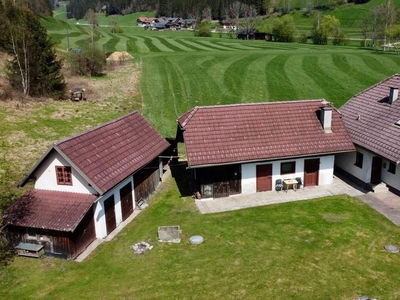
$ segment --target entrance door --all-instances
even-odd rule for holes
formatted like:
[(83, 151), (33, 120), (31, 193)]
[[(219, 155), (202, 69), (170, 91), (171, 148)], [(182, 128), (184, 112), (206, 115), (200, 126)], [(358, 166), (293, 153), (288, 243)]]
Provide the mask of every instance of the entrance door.
[(381, 181), (382, 160), (382, 158), (377, 156), (376, 156), (372, 159), (371, 178), (371, 183), (380, 183)]
[(122, 212), (122, 220), (125, 221), (133, 212), (133, 207), (132, 190), (132, 186), (130, 182), (128, 184), (123, 187), (120, 191), (121, 206)]
[(256, 184), (257, 192), (270, 191), (272, 190), (272, 164), (268, 164), (264, 165), (257, 165), (256, 168)]
[(115, 207), (114, 196), (112, 196), (110, 197), (104, 201), (105, 214), (106, 222), (107, 235), (111, 233), (116, 227)]
[(319, 166), (320, 162), (319, 158), (315, 159), (309, 159), (305, 160), (304, 165), (304, 186), (316, 186), (318, 185), (319, 173)]

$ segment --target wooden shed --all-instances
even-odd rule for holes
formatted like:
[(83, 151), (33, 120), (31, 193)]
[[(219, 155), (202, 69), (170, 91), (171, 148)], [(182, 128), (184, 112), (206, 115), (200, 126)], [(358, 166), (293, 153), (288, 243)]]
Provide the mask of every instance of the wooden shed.
[(8, 209), (4, 216), (7, 237), (10, 243), (16, 248), (21, 243), (36, 245), (43, 245), (45, 255), (73, 259), (85, 250), (90, 243), (96, 238), (93, 214), (93, 203), (97, 197), (90, 194), (68, 193), (64, 192), (40, 190), (32, 190), (24, 194), (22, 198)]

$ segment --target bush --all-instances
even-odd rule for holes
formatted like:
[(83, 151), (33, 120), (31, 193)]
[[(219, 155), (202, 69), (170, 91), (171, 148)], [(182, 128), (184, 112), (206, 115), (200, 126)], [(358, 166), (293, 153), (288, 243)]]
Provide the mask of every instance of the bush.
[(200, 37), (211, 37), (212, 35), (211, 30), (208, 23), (206, 22), (201, 22), (198, 28), (194, 31), (194, 35)]
[(94, 47), (89, 49), (83, 50), (79, 52), (74, 53), (74, 52), (70, 53), (68, 60), (69, 60), (70, 67), (72, 74), (77, 75), (85, 75), (96, 76), (101, 75), (106, 65), (106, 57), (105, 53), (101, 50)]
[(344, 46), (348, 44), (348, 40), (344, 32), (340, 30), (336, 33), (335, 34), (332, 42), (334, 46), (335, 45)]
[(304, 43), (303, 44), (307, 43), (308, 39), (307, 35), (303, 32), (303, 34), (302, 32), (298, 38), (298, 42), (300, 43)]

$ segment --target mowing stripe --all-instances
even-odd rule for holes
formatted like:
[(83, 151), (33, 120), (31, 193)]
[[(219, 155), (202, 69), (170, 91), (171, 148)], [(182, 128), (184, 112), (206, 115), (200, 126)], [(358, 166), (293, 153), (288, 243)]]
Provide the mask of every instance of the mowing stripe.
[(206, 47), (200, 44), (196, 41), (197, 42), (194, 42), (190, 40), (185, 40), (186, 45), (192, 45), (192, 46), (205, 51), (210, 51), (215, 50), (210, 47)]
[(324, 89), (315, 84), (315, 81), (303, 70), (302, 65), (302, 60), (303, 54), (298, 55), (293, 55), (289, 57), (285, 66), (288, 82), (292, 83), (296, 86), (301, 88), (296, 89), (297, 98), (294, 94), (291, 98), (293, 100), (299, 100), (318, 99), (324, 97)]
[(329, 55), (318, 55), (320, 56), (312, 55), (304, 56), (303, 59), (302, 67), (305, 73), (309, 75), (314, 81), (317, 86), (324, 90), (324, 98), (329, 101), (335, 103), (335, 107), (339, 107), (344, 103), (347, 96), (343, 96), (344, 89), (334, 78), (330, 76), (331, 72), (325, 72), (325, 70), (329, 70), (333, 68), (332, 67), (325, 69), (321, 67), (321, 61), (326, 60)]
[[(244, 74), (243, 74), (251, 63), (258, 58), (258, 55), (248, 55), (246, 56), (235, 56), (236, 59), (226, 69), (224, 76), (224, 81), (226, 86), (231, 90), (233, 95), (239, 98), (242, 94), (243, 90), (242, 91), (242, 86), (244, 81), (243, 78)], [(242, 102), (242, 99), (237, 99), (237, 102)]]
[[(275, 57), (271, 55), (266, 55), (264, 53), (260, 54), (254, 54), (254, 61), (249, 62), (243, 75), (243, 77), (247, 79), (243, 81), (241, 102), (263, 102), (267, 101), (270, 97), (269, 92), (267, 86), (266, 76), (264, 76), (266, 66), (269, 61)], [(251, 95), (250, 99), (246, 95)]]
[(195, 46), (190, 43), (187, 43), (187, 40), (179, 39), (177, 39), (177, 43), (178, 42), (183, 45), (183, 46), (193, 50), (196, 51), (204, 51), (204, 50)]
[(224, 46), (228, 46), (233, 49), (242, 50), (253, 50), (256, 48), (252, 47), (246, 46), (242, 44), (238, 43), (231, 43), (220, 41), (214, 43)]
[[(344, 54), (332, 54), (333, 62), (337, 69), (341, 70), (344, 74), (350, 76), (353, 80), (349, 81), (353, 83), (355, 79), (360, 83), (359, 86), (360, 91), (363, 87), (371, 85), (376, 82), (376, 78), (368, 75), (373, 74), (372, 70), (365, 72), (360, 69), (365, 69), (362, 61), (357, 57), (353, 55)], [(350, 59), (354, 63), (350, 64)]]
[(268, 92), (270, 96), (269, 100), (292, 100), (298, 98), (296, 91), (293, 86), (288, 77), (286, 71), (286, 64), (291, 55), (277, 55), (266, 64), (265, 71), (266, 81), (268, 89)]
[(134, 53), (135, 53), (135, 54), (139, 52), (139, 50), (136, 44), (136, 39), (131, 37), (126, 40), (126, 44), (127, 52)]
[(206, 47), (209, 47), (210, 49), (221, 50), (227, 51), (231, 51), (235, 50), (233, 48), (229, 48), (224, 46), (217, 45), (213, 40), (213, 42), (204, 40), (201, 41), (199, 40), (195, 42)]
[(163, 40), (171, 46), (168, 47), (174, 47), (178, 50), (175, 51), (181, 51), (190, 52), (195, 50), (192, 48), (187, 47), (173, 39), (168, 38), (163, 38)]
[(143, 38), (144, 43), (150, 51), (151, 52), (162, 52), (159, 48), (154, 45), (151, 39), (152, 38), (146, 37), (141, 36), (142, 40)]
[(143, 38), (139, 36), (135, 36), (136, 41), (135, 43), (138, 50), (138, 53), (149, 53), (150, 51), (150, 50), (147, 46), (144, 39)]
[(121, 39), (113, 34), (110, 34), (111, 38), (107, 42), (103, 44), (103, 49), (106, 49), (106, 51), (114, 51), (116, 50), (116, 46), (119, 42), (120, 40)]
[(169, 39), (168, 42), (166, 38), (157, 37), (156, 39), (158, 39), (160, 43), (172, 51), (176, 52), (180, 52), (185, 51), (182, 48), (178, 47), (177, 46), (172, 44)]
[(167, 46), (163, 43), (161, 41), (158, 37), (149, 37), (149, 39), (154, 47), (160, 50), (155, 52), (174, 52), (174, 49), (172, 49)]

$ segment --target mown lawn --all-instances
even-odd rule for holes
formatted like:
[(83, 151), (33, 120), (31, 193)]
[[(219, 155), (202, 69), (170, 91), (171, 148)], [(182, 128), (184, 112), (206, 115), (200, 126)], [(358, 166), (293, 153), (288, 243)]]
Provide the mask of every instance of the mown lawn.
[[(231, 212), (206, 215), (199, 214), (191, 198), (181, 197), (174, 180), (170, 178), (163, 185), (146, 209), (125, 228), (114, 240), (103, 244), (83, 263), (48, 258), (40, 259), (17, 258), (10, 266), (0, 271), (0, 299), (259, 299), (355, 299), (365, 294), (382, 299), (399, 299), (400, 280), (397, 274), (400, 256), (382, 249), (387, 244), (399, 244), (400, 229), (358, 200), (347, 196), (338, 196), (299, 202), (254, 208)], [(166, 244), (157, 242), (157, 226), (180, 225), (182, 230), (181, 244)], [(142, 240), (150, 242), (155, 248), (139, 257), (129, 249), (133, 244)], [(206, 241), (199, 245), (189, 244), (189, 236), (201, 234)]]
[[(207, 38), (194, 37), (193, 31), (148, 31), (133, 25), (134, 18), (117, 19), (125, 32), (113, 35), (108, 27), (97, 27), (98, 34), (96, 40), (97, 46), (108, 52), (117, 51), (127, 51), (134, 57), (133, 61), (141, 63), (140, 93), (143, 104), (141, 112), (164, 136), (175, 137), (176, 120), (179, 116), (195, 106), (205, 105), (228, 104), (271, 101), (284, 101), (323, 98), (331, 102), (338, 108), (353, 96), (368, 87), (399, 71), (400, 55), (358, 48), (354, 46), (340, 47), (329, 45), (318, 46), (310, 44), (282, 43), (259, 41), (247, 41), (232, 39), (227, 36)], [(83, 48), (87, 44), (89, 27), (77, 25), (75, 20), (69, 20), (70, 44), (72, 48)], [(66, 48), (67, 37), (65, 28), (60, 27), (61, 19), (53, 26), (46, 21), (50, 34), (58, 43), (60, 51)], [(348, 5), (335, 11), (351, 16), (362, 6)], [(102, 22), (107, 25), (106, 19), (102, 16)]]

